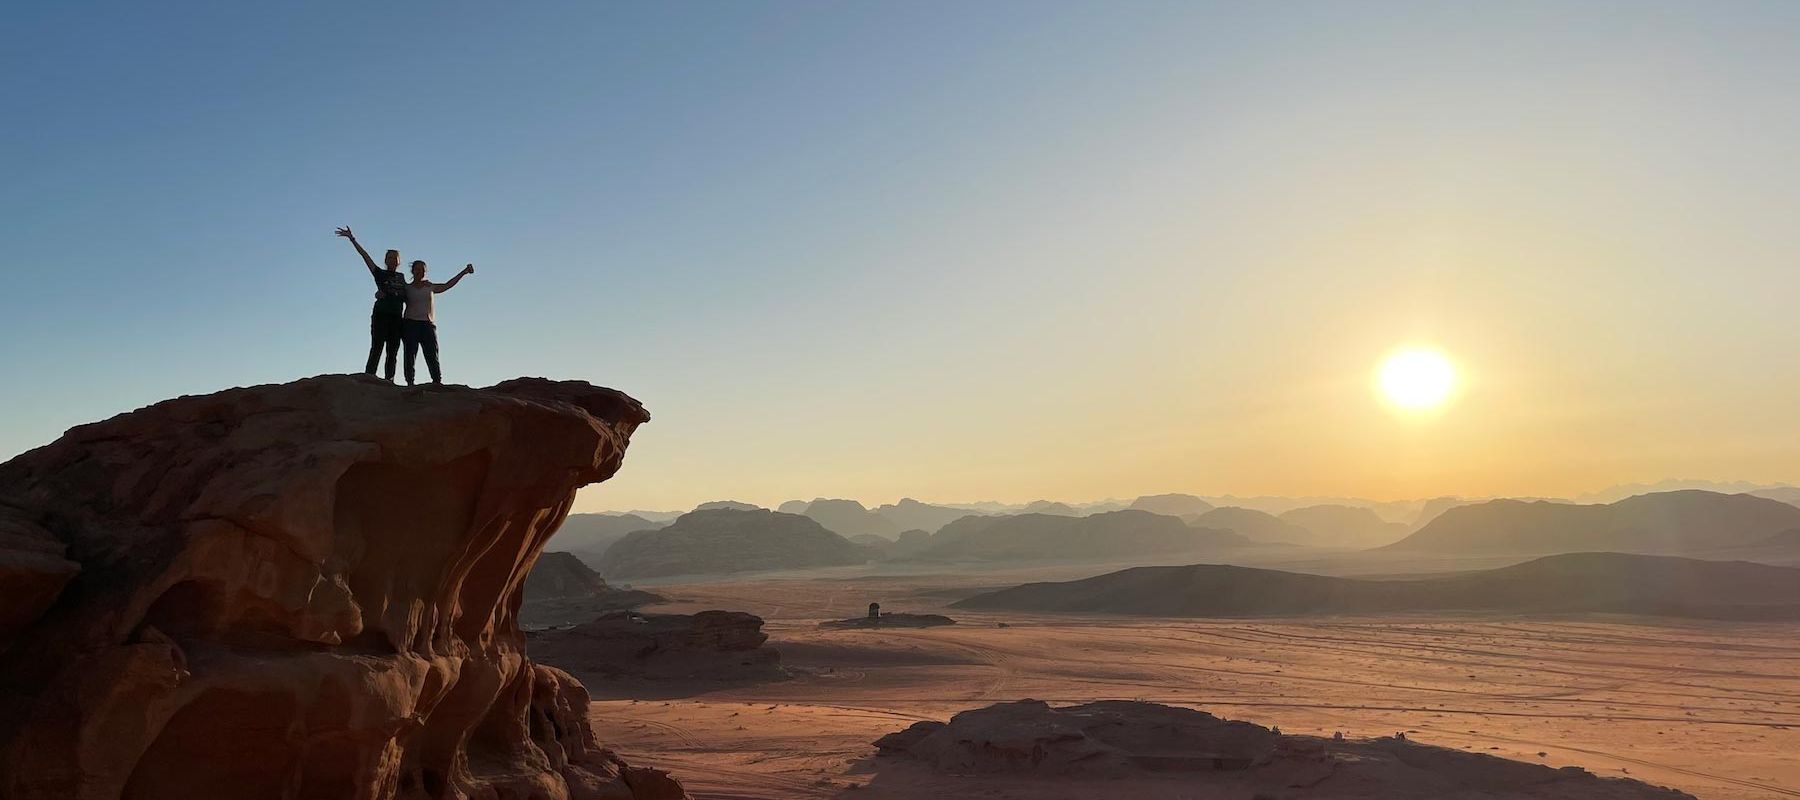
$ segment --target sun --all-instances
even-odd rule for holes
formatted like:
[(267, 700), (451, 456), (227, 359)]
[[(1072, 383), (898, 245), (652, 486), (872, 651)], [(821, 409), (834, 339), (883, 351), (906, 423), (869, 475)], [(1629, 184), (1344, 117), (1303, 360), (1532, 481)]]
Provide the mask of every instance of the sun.
[(1423, 411), (1441, 408), (1449, 399), (1456, 387), (1457, 378), (1456, 369), (1448, 357), (1436, 349), (1425, 347), (1407, 347), (1391, 353), (1379, 366), (1377, 383), (1381, 395), (1391, 404), (1401, 409), (1412, 411)]

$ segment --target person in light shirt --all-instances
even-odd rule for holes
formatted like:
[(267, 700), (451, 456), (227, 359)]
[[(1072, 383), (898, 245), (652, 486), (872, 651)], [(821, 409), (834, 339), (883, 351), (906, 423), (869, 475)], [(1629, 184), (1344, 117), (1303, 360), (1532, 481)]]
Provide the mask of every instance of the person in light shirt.
[(471, 263), (446, 283), (435, 283), (426, 279), (427, 265), (425, 261), (417, 260), (411, 262), (412, 281), (405, 287), (405, 308), (403, 316), (402, 338), (404, 343), (404, 375), (408, 386), (415, 384), (415, 360), (419, 351), (423, 349), (432, 384), (442, 384), (434, 308), (434, 295), (452, 290), (465, 276), (476, 272)]

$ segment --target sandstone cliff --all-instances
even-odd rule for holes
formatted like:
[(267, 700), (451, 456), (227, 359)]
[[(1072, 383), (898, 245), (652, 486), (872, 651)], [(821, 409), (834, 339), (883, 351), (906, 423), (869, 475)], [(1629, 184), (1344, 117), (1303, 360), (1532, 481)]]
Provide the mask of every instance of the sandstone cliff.
[(587, 692), (567, 674), (528, 661), (517, 621), (524, 579), (581, 486), (605, 480), (619, 468), (632, 431), (650, 417), (630, 396), (582, 383), (521, 379), (484, 389), (403, 389), (363, 376), (329, 376), (171, 400), (72, 431), (0, 468), (0, 798), (543, 798), (682, 798), (680, 786), (659, 772), (628, 767), (597, 744), (586, 722)]

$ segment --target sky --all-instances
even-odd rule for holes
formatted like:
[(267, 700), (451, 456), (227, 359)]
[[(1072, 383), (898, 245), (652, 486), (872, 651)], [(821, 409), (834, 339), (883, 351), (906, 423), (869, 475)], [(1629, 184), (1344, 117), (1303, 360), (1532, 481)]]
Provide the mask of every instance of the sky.
[[(395, 247), (446, 277), (468, 261), (480, 270), (436, 304), (448, 380), (480, 386), (522, 374), (581, 379), (630, 392), (652, 410), (618, 478), (581, 494), (580, 509), (678, 508), (725, 497), (770, 505), (790, 498), (1080, 500), (1161, 492), (1362, 496), (1571, 495), (1618, 483), (1678, 477), (1800, 482), (1800, 115), (1800, 3), (909, 2), (427, 3), (12, 3), (0, 20), (0, 458), (52, 441), (66, 428), (178, 395), (360, 369), (366, 350), (370, 278), (333, 227), (350, 224), (373, 252)], [(1456, 365), (1452, 400), (1430, 413), (1398, 413), (1373, 390), (1382, 357), (1409, 344), (1438, 348)]]

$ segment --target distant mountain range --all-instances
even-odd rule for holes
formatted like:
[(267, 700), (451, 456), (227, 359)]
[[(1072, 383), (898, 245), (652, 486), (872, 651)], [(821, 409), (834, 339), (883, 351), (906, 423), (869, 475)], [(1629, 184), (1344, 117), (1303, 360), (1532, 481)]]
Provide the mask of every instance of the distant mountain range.
[(1076, 581), (1030, 584), (971, 597), (953, 604), (956, 608), (1044, 613), (1074, 612), (1185, 617), (1231, 617), (1412, 612), (1611, 613), (1700, 618), (1760, 620), (1800, 620), (1800, 569), (1755, 564), (1618, 553), (1579, 553), (1551, 556), (1508, 567), (1429, 579), (1401, 580), (1353, 579), (1223, 565), (1137, 567)]
[(657, 529), (665, 526), (669, 522), (652, 520), (636, 514), (569, 514), (553, 537), (553, 544), (559, 550), (597, 557), (612, 544), (631, 532)]
[(1487, 554), (1540, 554), (1589, 551), (1609, 551), (1682, 555), (1724, 554), (1747, 549), (1800, 549), (1800, 508), (1775, 500), (1744, 494), (1721, 494), (1697, 489), (1634, 496), (1606, 505), (1583, 505), (1543, 501), (1496, 500), (1449, 509), (1409, 536), (1382, 550), (1466, 555)]
[[(1566, 552), (1583, 549), (1610, 549), (1616, 535), (1593, 530), (1632, 522), (1630, 503), (1620, 513), (1569, 511), (1599, 505), (1527, 498), (1493, 499), (1449, 497), (1387, 503), (1349, 499), (1205, 496), (1170, 493), (1078, 504), (1042, 500), (1021, 504), (994, 503), (934, 504), (908, 498), (872, 509), (852, 499), (822, 498), (782, 502), (780, 512), (807, 517), (844, 538), (874, 536), (889, 541), (913, 529), (930, 535), (967, 517), (1000, 517), (1035, 514), (1076, 518), (1130, 510), (1183, 518), (1200, 527), (1233, 531), (1251, 539), (1337, 549), (1356, 549), (1389, 545), (1404, 550), (1451, 552), (1450, 539), (1465, 535), (1478, 552), (1516, 552), (1507, 548), (1524, 546), (1527, 553)], [(592, 560), (627, 533), (662, 527), (680, 513), (647, 511), (624, 514), (572, 514), (557, 535), (557, 546)], [(1615, 487), (1596, 494), (1630, 499), (1680, 494), (1691, 490), (1644, 492), (1658, 487), (1700, 484), (1750, 490), (1743, 495), (1800, 507), (1800, 488), (1759, 484), (1668, 481)], [(1668, 534), (1684, 525), (1714, 524), (1708, 514), (1731, 513), (1729, 508), (1690, 508), (1682, 500), (1637, 501), (1645, 506), (1636, 523)], [(753, 504), (728, 500), (703, 503), (696, 510), (763, 510)], [(1452, 534), (1471, 525), (1495, 528), (1488, 534)], [(1445, 512), (1466, 508), (1484, 508), (1472, 516), (1457, 514), (1440, 523)], [(1678, 548), (1633, 544), (1650, 552), (1689, 552)], [(890, 554), (916, 552), (916, 542), (901, 548), (876, 548)], [(1663, 512), (1687, 516), (1658, 521), (1649, 518)], [(1721, 541), (1736, 541), (1735, 534), (1721, 534)], [(1734, 522), (1722, 519), (1725, 530), (1733, 530)], [(1549, 507), (1519, 512), (1518, 506)], [(1503, 541), (1509, 537), (1524, 537), (1513, 543)]]
[(874, 552), (822, 527), (819, 523), (807, 517), (760, 509), (717, 508), (690, 512), (663, 529), (632, 532), (610, 546), (597, 561), (598, 573), (609, 578), (645, 578), (692, 574), (726, 574), (751, 571), (792, 569), (863, 564)]
[(1192, 527), (1179, 518), (1142, 511), (1125, 510), (1084, 516), (1066, 516), (1050, 514), (1024, 514), (1005, 516), (968, 516), (941, 528), (915, 557), (924, 560), (965, 561), (1005, 561), (1075, 559), (1100, 559), (1186, 553), (1250, 546), (1255, 543), (1243, 536), (1229, 531)]
[(1161, 494), (1141, 496), (1132, 501), (1128, 508), (1132, 510), (1139, 510), (1171, 516), (1181, 517), (1192, 514), (1203, 514), (1214, 509), (1213, 504), (1199, 497), (1185, 494)]

